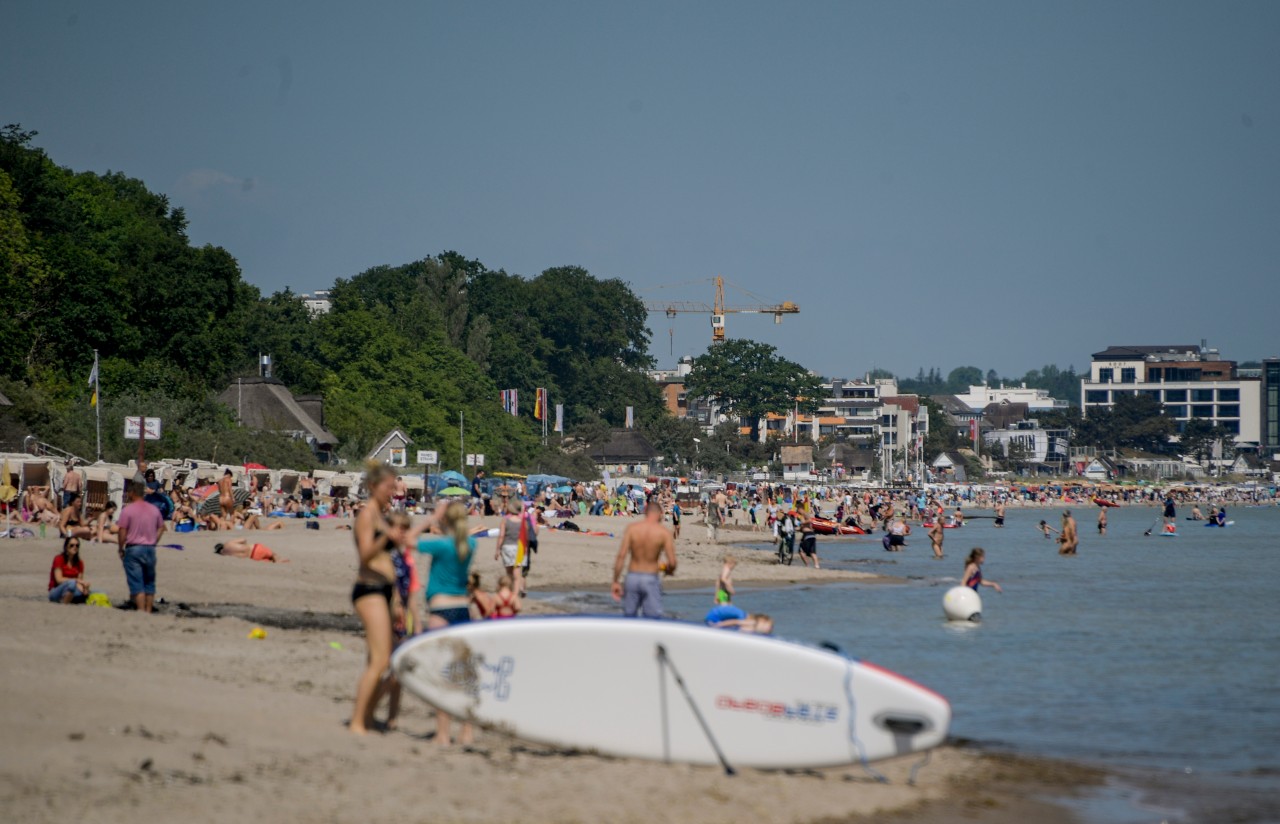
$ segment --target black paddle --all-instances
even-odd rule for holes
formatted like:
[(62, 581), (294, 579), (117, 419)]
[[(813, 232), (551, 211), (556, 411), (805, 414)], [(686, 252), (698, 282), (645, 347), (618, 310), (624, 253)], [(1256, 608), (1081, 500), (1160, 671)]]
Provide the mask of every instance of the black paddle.
[(1143, 533), (1144, 537), (1150, 536), (1156, 527), (1160, 522), (1160, 517), (1156, 517), (1158, 518), (1153, 522), (1152, 526)]
[(736, 775), (735, 769), (730, 765), (688, 689), (681, 675), (669, 658), (665, 645), (659, 643), (656, 647), (657, 656), (660, 663), (669, 669), (701, 727), (704, 734), (711, 745), (726, 774), (730, 776)]

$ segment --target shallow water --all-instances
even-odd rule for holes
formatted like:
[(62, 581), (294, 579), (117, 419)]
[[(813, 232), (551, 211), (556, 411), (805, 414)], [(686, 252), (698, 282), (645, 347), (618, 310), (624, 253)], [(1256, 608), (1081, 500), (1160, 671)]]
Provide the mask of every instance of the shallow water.
[[(953, 735), (988, 745), (1031, 753), (1186, 774), (1229, 773), (1254, 785), (1276, 784), (1280, 760), (1280, 508), (1230, 509), (1235, 525), (1223, 531), (1180, 519), (1178, 538), (1143, 537), (1159, 513), (1149, 508), (1111, 509), (1108, 535), (1095, 535), (1096, 508), (1076, 509), (1082, 539), (1078, 557), (1062, 557), (1033, 527), (1042, 516), (1056, 525), (1058, 511), (1012, 511), (1005, 529), (980, 520), (946, 534), (946, 560), (932, 561), (924, 533), (918, 528), (903, 553), (885, 553), (878, 538), (822, 539), (818, 550), (826, 566), (861, 569), (907, 579), (901, 584), (839, 584), (766, 590), (742, 588), (736, 601), (743, 609), (774, 615), (780, 636), (811, 642), (835, 641), (853, 655), (893, 669), (948, 696), (954, 708)], [(969, 548), (986, 548), (985, 576), (1004, 585), (1004, 595), (983, 588), (984, 616), (980, 626), (947, 624), (940, 613), (944, 591), (957, 583)], [(698, 620), (711, 604), (709, 590), (667, 593), (667, 611), (685, 620)]]

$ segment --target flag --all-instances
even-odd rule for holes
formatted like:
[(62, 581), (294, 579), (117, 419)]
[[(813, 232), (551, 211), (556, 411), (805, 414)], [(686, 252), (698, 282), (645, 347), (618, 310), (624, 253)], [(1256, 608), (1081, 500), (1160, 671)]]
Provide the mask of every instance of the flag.
[(95, 360), (88, 381), (88, 385), (93, 389), (91, 397), (91, 407), (96, 407), (98, 402), (99, 386), (99, 364), (97, 355), (95, 352)]
[(534, 419), (541, 421), (545, 420), (546, 414), (546, 389), (542, 388), (538, 388), (535, 392), (535, 396)]
[(978, 423), (977, 419), (972, 419), (970, 422), (970, 437), (972, 442), (976, 444), (978, 440)]
[(555, 408), (555, 421), (554, 432), (564, 433), (564, 408), (563, 404), (557, 404)]
[(514, 389), (510, 389), (510, 413), (514, 416), (519, 416), (518, 397), (518, 390)]
[(634, 427), (634, 407), (627, 405), (626, 410), (625, 426), (628, 430)]
[(522, 516), (518, 538), (515, 562), (515, 567), (523, 567), (526, 561), (528, 550), (528, 519)]

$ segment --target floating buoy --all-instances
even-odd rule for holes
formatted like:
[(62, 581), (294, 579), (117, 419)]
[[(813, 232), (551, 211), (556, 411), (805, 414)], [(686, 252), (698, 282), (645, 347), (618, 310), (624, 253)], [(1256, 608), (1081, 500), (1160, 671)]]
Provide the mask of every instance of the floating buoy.
[(963, 586), (955, 586), (945, 593), (943, 601), (943, 611), (947, 618), (952, 621), (981, 622), (982, 605), (981, 599), (976, 591), (969, 587)]

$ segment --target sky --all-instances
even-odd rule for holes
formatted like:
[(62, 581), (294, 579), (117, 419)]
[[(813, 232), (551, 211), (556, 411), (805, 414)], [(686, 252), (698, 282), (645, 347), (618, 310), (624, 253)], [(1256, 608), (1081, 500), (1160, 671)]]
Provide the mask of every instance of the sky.
[[(77, 170), (124, 171), (186, 209), (192, 241), (224, 246), (263, 292), (317, 290), (376, 265), (404, 263), (449, 249), (523, 276), (568, 264), (627, 281), (646, 300), (712, 301), (711, 277), (725, 277), (731, 307), (793, 300), (802, 310), (776, 326), (768, 316), (733, 315), (728, 335), (758, 339), (825, 376), (854, 378), (875, 367), (913, 376), (918, 368), (972, 365), (1013, 377), (1046, 364), (1086, 366), (1092, 353), (1112, 344), (1208, 342), (1238, 361), (1280, 354), (1276, 317), (1280, 287), (1280, 5), (1272, 2), (656, 2), (86, 3), (10, 0), (0, 14), (8, 34), (0, 58), (0, 123), (20, 122), (57, 162)], [(707, 316), (654, 314), (652, 351), (661, 366), (705, 350), (711, 335)]]

